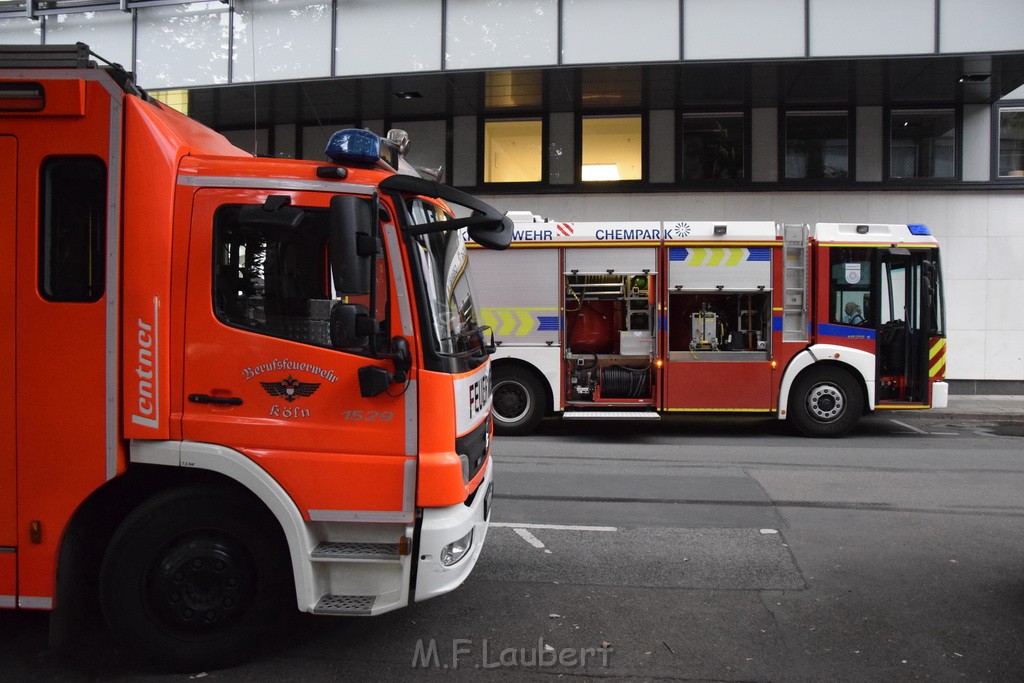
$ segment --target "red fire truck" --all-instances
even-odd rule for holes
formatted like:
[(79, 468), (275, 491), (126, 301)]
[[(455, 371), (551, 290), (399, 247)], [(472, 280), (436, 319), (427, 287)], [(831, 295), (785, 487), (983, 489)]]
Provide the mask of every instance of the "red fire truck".
[(784, 225), (772, 222), (684, 221), (558, 223), (526, 213), (508, 213), (515, 221), (512, 250), (496, 258), (484, 250), (470, 249), (472, 269), (487, 276), (478, 290), (482, 321), (494, 328), (499, 347), (493, 359), (494, 422), (498, 433), (521, 434), (531, 431), (546, 413), (557, 412), (567, 419), (656, 419), (672, 411), (769, 413), (792, 421), (802, 433), (813, 436), (845, 435), (865, 411), (932, 408), (946, 406), (944, 321), (938, 244), (925, 225), (853, 224)]
[[(399, 153), (407, 141), (399, 132), (384, 140), (364, 130), (338, 131), (328, 143), (325, 162), (253, 158), (209, 129), (148, 97), (118, 66), (99, 66), (86, 46), (0, 47), (0, 371), (8, 388), (0, 406), (0, 607), (51, 610), (51, 640), (66, 644), (99, 612), (132, 651), (174, 668), (198, 669), (225, 664), (252, 650), (283, 609), (335, 615), (376, 615), (455, 589), (474, 567), (486, 536), (492, 487), (489, 351), (465, 278), (464, 232), (495, 249), (508, 247), (512, 223), (483, 202), (418, 175)], [(455, 218), (448, 204), (464, 206), (464, 218)]]

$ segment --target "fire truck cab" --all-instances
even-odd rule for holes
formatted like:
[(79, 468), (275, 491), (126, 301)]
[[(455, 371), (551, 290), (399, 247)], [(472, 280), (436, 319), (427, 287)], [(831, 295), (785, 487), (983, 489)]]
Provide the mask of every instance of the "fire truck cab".
[[(51, 641), (57, 647), (74, 640), (100, 612), (129, 651), (171, 668), (194, 670), (225, 665), (253, 651), (284, 609), (335, 615), (375, 615), (451, 591), (469, 576), (486, 537), (492, 486), (489, 349), (465, 274), (465, 232), (496, 249), (508, 247), (512, 224), (491, 206), (417, 174), (401, 156), (402, 135), (382, 139), (364, 130), (338, 131), (328, 143), (325, 162), (253, 158), (213, 131), (150, 98), (118, 66), (99, 66), (86, 45), (34, 47), (0, 46), (0, 366), (7, 388), (0, 404), (0, 607), (51, 610)], [(457, 219), (448, 205), (461, 205), (467, 216)]]
[(483, 320), (495, 330), (499, 345), (494, 360), (494, 414), (498, 433), (519, 434), (531, 431), (545, 414), (557, 412), (567, 419), (655, 419), (667, 412), (741, 412), (775, 414), (811, 437), (845, 435), (865, 411), (921, 409), (946, 405), (944, 320), (938, 243), (924, 225), (858, 224), (789, 225), (772, 222), (684, 221), (558, 223), (524, 212), (509, 212), (515, 221), (512, 250), (498, 259), (483, 250), (471, 249), (472, 267), (489, 275), (479, 294)]

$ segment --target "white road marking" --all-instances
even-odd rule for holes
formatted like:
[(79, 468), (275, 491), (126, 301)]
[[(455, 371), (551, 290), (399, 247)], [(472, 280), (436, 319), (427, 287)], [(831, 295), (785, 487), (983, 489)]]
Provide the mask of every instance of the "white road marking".
[(928, 434), (927, 432), (918, 428), (912, 426), (903, 422), (893, 419), (890, 420), (890, 421), (900, 426), (922, 435)]
[(933, 435), (948, 436), (958, 436), (959, 434), (955, 432), (932, 432), (929, 434)]
[(615, 527), (605, 526), (591, 526), (569, 525), (522, 523), (505, 523), (491, 522), (488, 526), (495, 527), (501, 527), (517, 529), (546, 529), (576, 531), (612, 532), (619, 530)]
[(535, 548), (542, 549), (545, 547), (543, 543), (527, 530), (523, 528), (514, 528), (513, 531)]

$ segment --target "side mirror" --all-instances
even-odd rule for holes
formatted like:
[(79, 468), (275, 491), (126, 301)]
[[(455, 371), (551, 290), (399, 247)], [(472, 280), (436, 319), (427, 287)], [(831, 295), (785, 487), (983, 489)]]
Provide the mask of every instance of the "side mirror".
[(499, 219), (481, 216), (479, 222), (471, 223), (467, 226), (468, 235), (474, 242), (488, 249), (503, 250), (509, 247), (513, 232), (513, 220), (506, 215)]
[(483, 326), (481, 329), (481, 335), (486, 334), (490, 336), (484, 344), (484, 348), (489, 356), (496, 352), (498, 343), (495, 342), (493, 329), (488, 326)]
[(393, 361), (395, 370), (393, 374), (378, 366), (365, 366), (358, 369), (358, 376), (361, 396), (367, 398), (376, 396), (386, 391), (391, 384), (401, 384), (405, 383), (412, 364), (410, 349), (407, 341), (404, 337), (396, 336), (392, 341), (392, 351), (390, 355)]
[(370, 316), (366, 307), (358, 304), (339, 303), (334, 304), (331, 309), (330, 320), (330, 338), (332, 347), (341, 350), (361, 350), (366, 348), (375, 332), (376, 324)]
[(392, 339), (392, 356), (395, 367), (395, 373), (393, 381), (397, 383), (404, 383), (411, 368), (412, 362), (410, 350), (408, 342), (404, 337), (397, 336)]
[(371, 293), (373, 257), (380, 251), (375, 228), (375, 215), (372, 202), (360, 197), (341, 195), (332, 198), (330, 202), (330, 253), (335, 289), (339, 294), (367, 294)]

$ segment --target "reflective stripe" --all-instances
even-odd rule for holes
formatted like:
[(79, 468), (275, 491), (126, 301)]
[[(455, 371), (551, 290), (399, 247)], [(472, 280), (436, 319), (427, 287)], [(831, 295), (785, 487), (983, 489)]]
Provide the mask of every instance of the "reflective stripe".
[(41, 597), (23, 596), (18, 598), (18, 607), (28, 609), (52, 609), (52, 598), (48, 597)]
[(311, 521), (324, 522), (353, 522), (376, 523), (408, 523), (414, 521), (414, 516), (412, 512), (362, 511), (332, 510), (308, 510)]
[(319, 191), (343, 194), (372, 195), (376, 192), (375, 188), (371, 186), (322, 181), (306, 181), (302, 180), (248, 177), (216, 176), (201, 176), (179, 175), (177, 181), (178, 185), (197, 187), (210, 187), (307, 191)]
[(0, 595), (0, 608), (15, 608), (17, 605), (16, 601), (16, 597), (12, 595)]
[(946, 359), (946, 338), (933, 340), (929, 352), (929, 379), (943, 379), (945, 375)]

